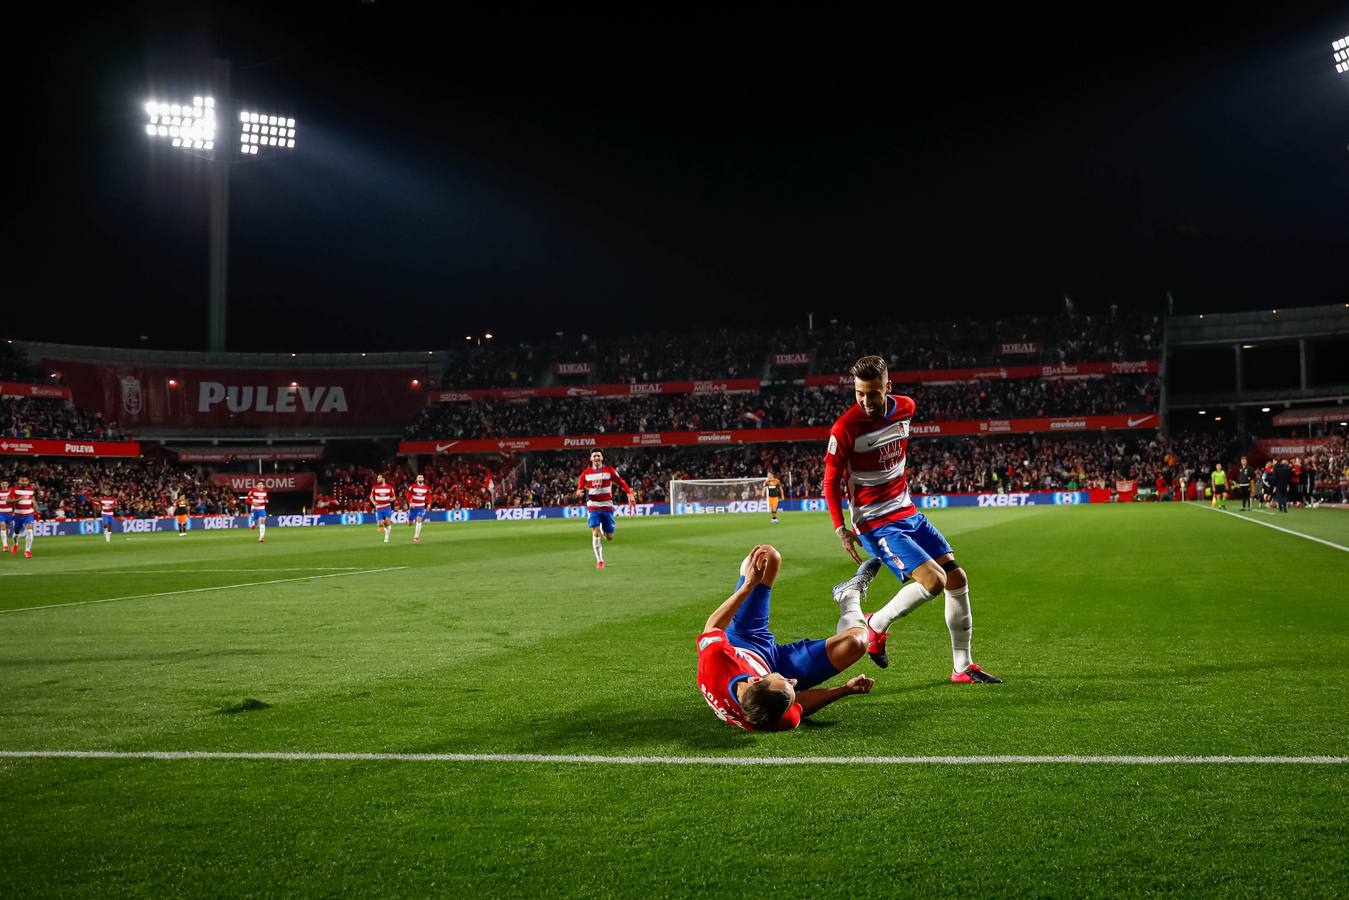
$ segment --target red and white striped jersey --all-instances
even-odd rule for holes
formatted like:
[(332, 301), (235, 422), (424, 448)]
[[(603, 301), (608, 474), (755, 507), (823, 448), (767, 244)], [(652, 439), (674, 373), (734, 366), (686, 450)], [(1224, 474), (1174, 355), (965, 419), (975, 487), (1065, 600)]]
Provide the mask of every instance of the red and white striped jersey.
[(0, 514), (13, 513), (13, 506), (11, 496), (11, 489), (0, 490)]
[(268, 493), (265, 489), (259, 488), (253, 488), (245, 498), (247, 502), (252, 510), (265, 510), (267, 503)]
[(614, 509), (612, 484), (616, 480), (628, 496), (632, 495), (632, 490), (612, 466), (606, 466), (599, 468), (588, 467), (581, 473), (577, 489), (586, 493), (588, 510), (610, 511)]
[(860, 404), (856, 404), (837, 420), (831, 429), (825, 461), (825, 496), (835, 529), (843, 525), (840, 483), (846, 477), (853, 529), (859, 533), (867, 533), (879, 527), (914, 515), (917, 511), (910, 497), (906, 476), (907, 446), (915, 405), (910, 396), (892, 395), (888, 400), (888, 412), (883, 418), (869, 418)]
[(36, 513), (35, 500), (36, 489), (32, 488), (15, 487), (10, 490), (10, 499), (13, 504), (14, 514), (20, 516), (30, 516)]
[(429, 487), (425, 485), (420, 485), (414, 484), (407, 489), (406, 499), (408, 507), (412, 509), (423, 509), (427, 508), (430, 502), (431, 494)]
[(392, 508), (391, 507), (395, 497), (395, 492), (393, 487), (386, 484), (380, 485), (376, 484), (372, 489), (370, 496), (370, 501), (376, 510)]
[(98, 501), (102, 515), (113, 515), (117, 506), (117, 499), (110, 497), (103, 497)]

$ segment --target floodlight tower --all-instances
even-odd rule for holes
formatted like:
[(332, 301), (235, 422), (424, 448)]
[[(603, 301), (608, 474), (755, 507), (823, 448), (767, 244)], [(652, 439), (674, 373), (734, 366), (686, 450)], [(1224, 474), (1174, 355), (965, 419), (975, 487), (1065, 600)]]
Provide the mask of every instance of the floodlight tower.
[[(230, 66), (228, 60), (215, 60), (210, 94), (192, 97), (191, 103), (171, 103), (152, 99), (145, 103), (147, 137), (157, 140), (168, 140), (171, 146), (189, 152), (207, 163), (209, 175), (209, 235), (208, 350), (215, 352), (225, 351), (226, 342), (227, 282), (229, 227), (229, 186), (231, 169), (234, 164), (257, 157), (261, 148), (290, 150), (295, 148), (296, 124), (294, 118), (257, 113), (252, 106), (229, 101)], [(240, 154), (236, 157), (229, 148), (228, 133), (235, 129)], [(216, 152), (217, 141), (223, 141), (220, 152)]]
[(1332, 48), (1337, 72), (1343, 74), (1349, 73), (1349, 35), (1332, 43)]

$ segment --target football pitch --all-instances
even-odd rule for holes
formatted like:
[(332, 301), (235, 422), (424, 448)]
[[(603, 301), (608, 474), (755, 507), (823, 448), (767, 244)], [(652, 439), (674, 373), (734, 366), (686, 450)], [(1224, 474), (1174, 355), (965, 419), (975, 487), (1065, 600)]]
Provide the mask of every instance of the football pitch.
[[(695, 687), (694, 635), (734, 585), (738, 563), (752, 544), (773, 542), (785, 559), (773, 596), (773, 625), (780, 641), (831, 634), (838, 616), (829, 588), (854, 570), (822, 514), (740, 515), (621, 520), (603, 572), (595, 570), (587, 529), (577, 521), (430, 524), (418, 546), (405, 525), (383, 546), (373, 527), (271, 529), (261, 546), (245, 531), (38, 540), (33, 558), (0, 561), (0, 895), (685, 896), (1105, 896), (1110, 895), (1343, 896), (1349, 888), (1349, 511), (1222, 514), (1198, 506), (1142, 505), (930, 511), (970, 574), (975, 660), (1006, 683), (954, 686), (940, 597), (892, 629), (889, 670), (855, 666), (878, 679), (872, 695), (844, 698), (790, 734), (746, 734), (716, 720)], [(898, 585), (883, 571), (864, 608), (876, 609)]]

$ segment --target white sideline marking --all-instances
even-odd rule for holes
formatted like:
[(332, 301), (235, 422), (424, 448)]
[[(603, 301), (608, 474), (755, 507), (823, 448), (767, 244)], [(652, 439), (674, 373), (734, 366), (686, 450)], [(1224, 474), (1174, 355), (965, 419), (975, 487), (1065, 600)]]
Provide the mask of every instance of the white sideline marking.
[(553, 763), (559, 764), (783, 766), (804, 765), (1027, 765), (1050, 764), (1089, 765), (1212, 765), (1290, 764), (1337, 765), (1349, 763), (1349, 756), (1196, 756), (1174, 755), (1129, 756), (1111, 755), (1016, 755), (806, 757), (631, 756), (544, 754), (436, 753), (138, 751), (56, 750), (0, 750), (0, 758), (77, 759), (139, 759), (164, 761), (193, 760), (313, 762), (342, 761), (411, 762)]
[(43, 605), (0, 610), (0, 613), (11, 613), (97, 604), (129, 600), (144, 599), (275, 584), (317, 579), (350, 576), (404, 570), (408, 566), (396, 566), (300, 577), (267, 580), (145, 594)]
[(333, 571), (347, 572), (361, 571), (364, 567), (326, 567), (299, 566), (293, 567), (231, 568), (181, 568), (164, 570), (144, 569), (94, 569), (67, 571), (19, 572), (0, 573), (0, 577), (75, 576), (90, 574), (109, 575), (172, 574), (227, 573), (235, 574), (259, 572), (318, 571), (328, 572)]
[(1334, 543), (1330, 541), (1267, 522), (1254, 519), (1247, 518), (1235, 512), (1197, 504), (1193, 501), (1187, 501), (1187, 505), (1193, 505), (1199, 508), (1220, 513), (1237, 518), (1238, 520), (1248, 522), (1306, 539), (1345, 552), (1349, 552), (1349, 547)]

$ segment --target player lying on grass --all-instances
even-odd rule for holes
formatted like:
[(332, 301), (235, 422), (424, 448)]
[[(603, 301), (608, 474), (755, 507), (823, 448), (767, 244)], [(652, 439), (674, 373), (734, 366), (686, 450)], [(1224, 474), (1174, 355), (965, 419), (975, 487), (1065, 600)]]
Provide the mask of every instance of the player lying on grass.
[(882, 567), (877, 559), (864, 563), (855, 577), (834, 590), (841, 612), (836, 635), (824, 640), (807, 639), (779, 645), (768, 627), (771, 589), (781, 565), (781, 555), (770, 545), (755, 546), (740, 567), (740, 580), (734, 593), (711, 614), (696, 641), (698, 656), (697, 678), (700, 692), (720, 719), (745, 730), (781, 731), (795, 729), (804, 718), (846, 695), (869, 693), (875, 680), (860, 674), (841, 686), (824, 690), (816, 687), (856, 663), (866, 652), (866, 629), (860, 606), (868, 583)]

